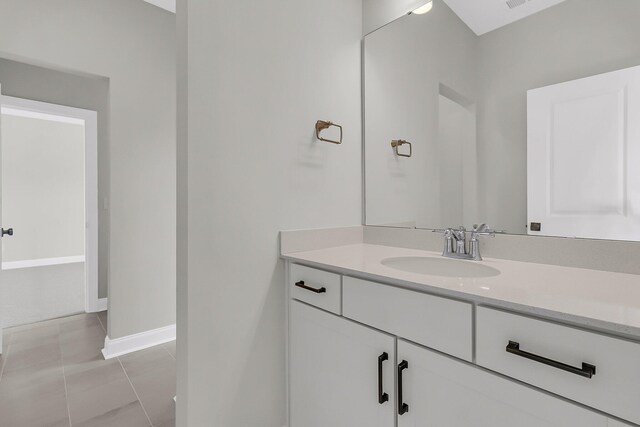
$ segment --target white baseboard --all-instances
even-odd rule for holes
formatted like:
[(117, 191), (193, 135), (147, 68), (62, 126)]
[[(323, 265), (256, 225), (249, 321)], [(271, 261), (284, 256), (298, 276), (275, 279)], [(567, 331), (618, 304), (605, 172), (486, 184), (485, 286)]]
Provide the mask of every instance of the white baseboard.
[(67, 264), (85, 262), (85, 255), (80, 255), (78, 256), (73, 256), (50, 258), (34, 259), (28, 260), (12, 261), (2, 262), (1, 267), (2, 270), (7, 270), (36, 267)]
[(106, 311), (108, 308), (108, 298), (99, 298), (97, 302), (97, 312)]
[(108, 310), (108, 298), (100, 298), (96, 300), (91, 301), (90, 296), (86, 295), (87, 302), (85, 302), (86, 306), (85, 308), (85, 312), (90, 313), (95, 313)]
[(175, 340), (176, 338), (176, 324), (144, 332), (123, 337), (111, 340), (108, 336), (105, 339), (105, 344), (102, 353), (105, 359), (110, 359), (154, 346)]

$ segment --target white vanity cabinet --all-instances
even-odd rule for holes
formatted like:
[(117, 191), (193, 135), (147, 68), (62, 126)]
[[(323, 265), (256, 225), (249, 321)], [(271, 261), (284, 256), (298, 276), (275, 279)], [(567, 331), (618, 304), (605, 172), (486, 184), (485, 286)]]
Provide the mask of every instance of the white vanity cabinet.
[(398, 340), (398, 358), (399, 364), (406, 362), (406, 368), (402, 372), (402, 403), (407, 405), (408, 412), (398, 416), (398, 427), (427, 427), (431, 426), (446, 427), (585, 427), (607, 427), (607, 419), (603, 416), (500, 377), (467, 364), (404, 341)]
[(348, 320), (293, 300), (290, 306), (290, 348), (289, 371), (290, 397), (290, 426), (307, 427), (393, 427), (395, 419), (394, 405), (395, 399), (394, 381), (395, 357), (395, 338)]
[[(295, 264), (289, 264), (288, 365), (289, 427), (617, 427), (632, 426), (612, 417), (634, 421), (638, 405), (630, 401), (637, 398), (639, 369), (633, 362), (640, 354), (640, 344), (497, 310), (458, 300), (355, 278)], [(597, 364), (598, 370), (591, 380), (581, 380), (575, 375), (509, 353), (507, 343), (517, 338), (526, 346), (578, 366), (574, 359)], [(551, 351), (557, 342), (566, 343), (564, 354)], [(607, 349), (614, 349), (613, 354), (607, 355)]]
[[(476, 314), (476, 363), (489, 369), (549, 391), (572, 400), (634, 422), (640, 423), (640, 344), (596, 333), (484, 307), (478, 307)], [(511, 352), (504, 351), (509, 343)]]

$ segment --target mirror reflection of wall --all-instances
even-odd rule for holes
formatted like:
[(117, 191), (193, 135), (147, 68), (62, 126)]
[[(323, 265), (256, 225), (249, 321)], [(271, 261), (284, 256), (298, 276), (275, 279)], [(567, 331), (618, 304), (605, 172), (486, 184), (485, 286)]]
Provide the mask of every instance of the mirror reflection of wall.
[[(423, 228), (439, 228), (485, 222), (494, 228), (516, 234), (527, 234), (527, 92), (534, 89), (640, 65), (640, 26), (640, 2), (633, 0), (615, 0), (604, 2), (595, 0), (531, 1), (510, 9), (506, 2), (485, 0), (487, 8), (467, 9), (459, 0), (434, 0), (433, 10), (425, 15), (408, 15), (366, 36), (364, 49), (366, 224), (373, 225), (412, 226)], [(388, 143), (399, 138), (413, 143), (413, 158), (397, 157)], [(620, 234), (610, 237), (576, 233), (574, 229), (568, 235), (582, 237), (619, 238)], [(629, 236), (628, 240), (640, 240), (640, 236)], [(550, 235), (563, 235), (555, 229)], [(510, 17), (522, 18), (510, 23)]]

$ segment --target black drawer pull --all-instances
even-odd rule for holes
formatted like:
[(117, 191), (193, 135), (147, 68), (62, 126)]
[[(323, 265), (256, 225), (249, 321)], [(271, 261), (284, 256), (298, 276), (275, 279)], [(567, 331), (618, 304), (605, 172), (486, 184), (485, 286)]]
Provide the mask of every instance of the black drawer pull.
[(378, 400), (379, 404), (383, 404), (389, 400), (389, 395), (383, 391), (383, 368), (382, 366), (383, 362), (388, 360), (388, 353), (384, 352), (378, 358)]
[(326, 291), (327, 291), (325, 287), (318, 288), (314, 288), (306, 285), (304, 281), (300, 281), (295, 283), (295, 286), (312, 292), (320, 294), (321, 293), (326, 293)]
[(527, 352), (520, 350), (520, 344), (514, 341), (510, 341), (506, 348), (506, 352), (528, 359), (562, 370), (584, 377), (589, 378), (596, 374), (596, 366), (585, 363), (582, 363), (582, 368), (579, 368)]
[(404, 370), (408, 368), (408, 362), (404, 359), (398, 366), (397, 370), (398, 382), (398, 414), (403, 415), (409, 411), (409, 405), (403, 402), (403, 378), (402, 374)]

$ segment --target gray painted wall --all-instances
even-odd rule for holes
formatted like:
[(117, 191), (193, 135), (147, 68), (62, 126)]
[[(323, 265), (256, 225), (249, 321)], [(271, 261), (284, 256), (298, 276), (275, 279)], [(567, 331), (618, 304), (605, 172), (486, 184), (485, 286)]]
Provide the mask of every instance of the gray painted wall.
[(526, 233), (526, 151), (527, 137), (526, 90), (638, 65), (640, 64), (640, 27), (637, 22), (640, 17), (640, 2), (633, 0), (602, 1), (598, 0), (566, 0), (565, 2), (485, 35), (479, 38), (479, 62), (478, 147), (479, 181), (482, 192), (480, 199), (481, 220), (511, 232)]
[[(180, 67), (179, 187), (181, 192), (179, 209), (178, 356), (178, 426), (207, 426), (282, 427), (285, 422), (285, 326), (284, 269), (277, 250), (279, 230), (357, 224), (361, 223), (361, 118), (360, 65), (362, 0), (285, 0), (271, 3), (263, 0), (235, 1), (188, 0), (178, 4), (181, 54)], [(344, 126), (344, 144), (334, 145), (314, 140), (314, 125), (318, 119), (331, 120)]]
[(112, 226), (109, 235), (109, 337), (116, 338), (161, 327), (175, 323), (175, 186), (176, 92), (175, 15), (140, 0), (0, 0), (0, 53), (9, 58), (24, 58), (29, 62), (60, 69), (109, 78), (109, 153), (110, 189), (109, 221)]
[[(98, 200), (102, 201), (109, 196), (109, 82), (107, 78), (60, 71), (0, 58), (0, 81), (4, 95), (92, 110), (97, 112), (98, 120)], [(101, 202), (98, 210), (99, 222), (99, 297), (104, 298), (108, 296), (108, 273), (109, 212)]]

